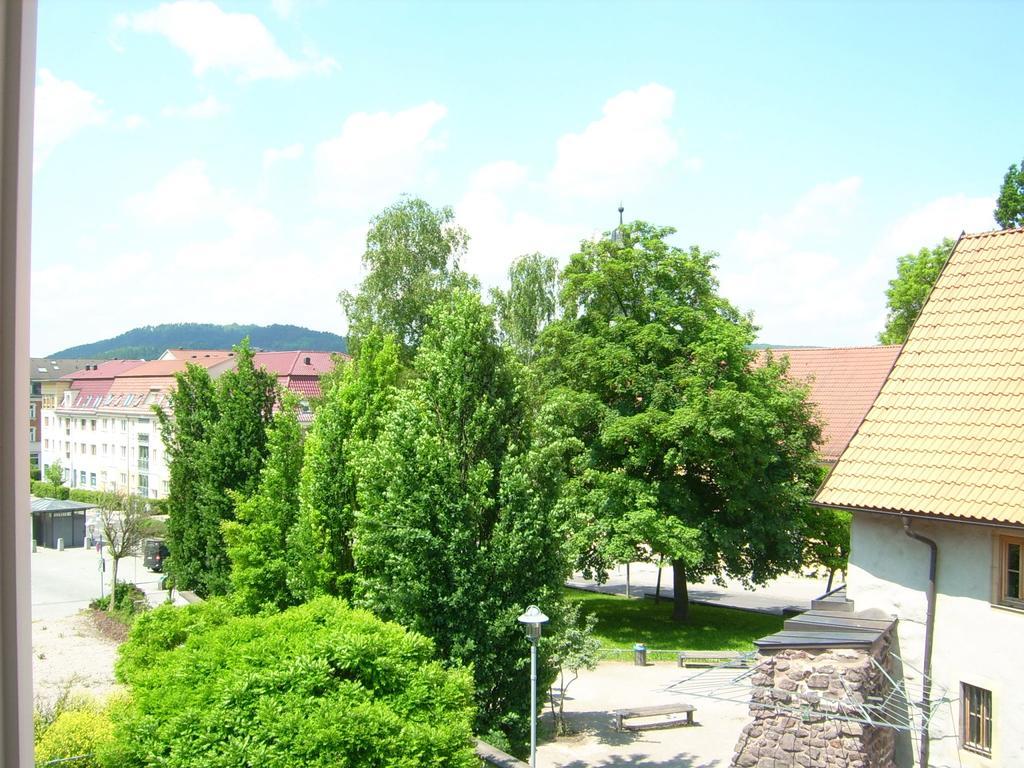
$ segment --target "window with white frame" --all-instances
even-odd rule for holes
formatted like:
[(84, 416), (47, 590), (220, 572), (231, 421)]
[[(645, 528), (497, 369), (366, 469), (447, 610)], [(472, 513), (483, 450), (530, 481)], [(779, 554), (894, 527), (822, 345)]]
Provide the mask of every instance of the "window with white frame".
[(95, 488), (97, 484), (97, 478), (96, 473), (90, 473), (90, 485)]
[(971, 685), (962, 683), (961, 738), (963, 747), (967, 750), (991, 757), (992, 739), (992, 696), (991, 691)]

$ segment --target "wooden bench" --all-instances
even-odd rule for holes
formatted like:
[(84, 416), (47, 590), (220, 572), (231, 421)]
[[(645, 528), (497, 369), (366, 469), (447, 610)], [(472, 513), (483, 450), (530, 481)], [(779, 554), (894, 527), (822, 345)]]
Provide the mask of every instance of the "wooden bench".
[[(696, 710), (695, 706), (683, 703), (670, 704), (615, 710), (611, 712), (615, 730), (620, 731), (626, 730), (631, 731), (649, 730), (667, 728), (684, 725), (689, 726), (694, 725), (693, 715)], [(653, 717), (663, 715), (679, 715), (680, 717), (644, 723), (626, 723), (627, 719)]]
[(722, 665), (728, 668), (746, 668), (750, 666), (749, 658), (738, 651), (683, 651), (678, 654), (678, 667), (712, 667)]

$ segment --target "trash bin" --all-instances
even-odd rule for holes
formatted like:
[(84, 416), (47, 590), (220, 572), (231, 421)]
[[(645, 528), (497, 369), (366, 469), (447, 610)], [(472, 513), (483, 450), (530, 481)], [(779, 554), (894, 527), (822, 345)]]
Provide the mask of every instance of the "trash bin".
[(57, 541), (57, 550), (60, 551), (64, 551), (65, 548), (64, 543), (64, 539), (62, 538), (58, 538)]
[(647, 662), (647, 649), (645, 644), (641, 643), (635, 643), (633, 647), (634, 657), (634, 666), (646, 666)]

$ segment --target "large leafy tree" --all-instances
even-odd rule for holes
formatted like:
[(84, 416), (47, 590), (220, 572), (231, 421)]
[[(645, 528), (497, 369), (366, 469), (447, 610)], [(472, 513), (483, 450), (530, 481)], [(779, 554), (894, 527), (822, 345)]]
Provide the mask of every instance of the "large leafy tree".
[(429, 309), (453, 281), (464, 280), (466, 276), (459, 271), (459, 259), (465, 253), (468, 237), (465, 232), (453, 224), (454, 214), (450, 207), (435, 209), (420, 198), (404, 199), (383, 211), (371, 221), (363, 261), (367, 273), (357, 293), (343, 292), (338, 296), (348, 319), (348, 344), (350, 353), (358, 354), (362, 339), (375, 328), (398, 339), (403, 362), (410, 361), (430, 319)]
[(758, 365), (750, 348), (755, 332), (750, 321), (718, 294), (711, 253), (677, 248), (666, 242), (675, 230), (637, 222), (621, 227), (621, 238), (584, 242), (562, 273), (563, 318), (552, 323), (542, 334), (539, 366), (552, 388), (562, 388), (566, 414), (587, 448), (577, 459), (561, 505), (572, 520), (579, 566), (601, 573), (613, 562), (665, 557), (673, 563), (674, 618), (686, 620), (688, 579), (729, 575), (750, 582), (760, 583), (800, 564), (805, 510), (817, 478), (815, 444), (820, 436), (804, 389), (787, 381), (784, 366), (770, 358)]
[(444, 659), (474, 665), (480, 734), (499, 727), (516, 742), (526, 734), (529, 693), (527, 676), (520, 672), (526, 648), (516, 617), (532, 602), (554, 611), (567, 568), (552, 509), (558, 492), (563, 451), (557, 439), (549, 439), (523, 394), (522, 369), (513, 356), (497, 342), (492, 311), (472, 291), (454, 290), (436, 308), (415, 361), (416, 380), (398, 393), (378, 439), (358, 456), (360, 510), (356, 517), (355, 557), (357, 573), (357, 601), (379, 614), (432, 637)]
[(509, 287), (507, 291), (492, 288), (491, 295), (495, 307), (501, 338), (527, 363), (534, 358), (537, 340), (541, 331), (555, 318), (557, 308), (558, 272), (556, 259), (536, 253), (520, 257), (508, 269)]
[(287, 396), (283, 408), (275, 416), (268, 430), (268, 456), (262, 471), (259, 489), (254, 496), (237, 499), (234, 519), (223, 522), (223, 533), (231, 566), (232, 599), (243, 612), (254, 613), (267, 608), (279, 610), (295, 603), (288, 584), (289, 573), (296, 567), (293, 555), (288, 549), (287, 538), (297, 514), (299, 477), (303, 462), (303, 432), (297, 417), (297, 403), (294, 396)]
[(1024, 159), (1019, 166), (1015, 164), (1010, 166), (1004, 178), (997, 201), (994, 217), (998, 224), (1005, 229), (1024, 227)]
[(200, 500), (205, 464), (204, 456), (210, 431), (219, 414), (215, 388), (207, 370), (199, 366), (189, 364), (183, 373), (176, 374), (176, 386), (171, 394), (169, 410), (153, 407), (161, 428), (169, 468), (167, 537), (170, 558), (166, 566), (180, 589), (193, 589), (200, 584), (206, 555), (206, 545), (200, 520), (201, 507)]
[(906, 339), (944, 265), (948, 259), (955, 244), (953, 240), (947, 238), (933, 248), (922, 248), (916, 253), (908, 253), (900, 257), (897, 264), (897, 276), (890, 281), (886, 294), (888, 312), (885, 329), (879, 334), (879, 340), (885, 344), (903, 344)]
[(353, 570), (352, 539), (357, 506), (355, 454), (361, 445), (375, 438), (387, 413), (401, 373), (398, 346), (392, 336), (384, 336), (377, 330), (371, 330), (360, 346), (359, 356), (346, 365), (319, 405), (306, 444), (299, 494), (301, 510), (287, 537), (293, 565), (289, 574), (289, 589), (298, 599), (307, 600), (319, 594), (350, 596)]

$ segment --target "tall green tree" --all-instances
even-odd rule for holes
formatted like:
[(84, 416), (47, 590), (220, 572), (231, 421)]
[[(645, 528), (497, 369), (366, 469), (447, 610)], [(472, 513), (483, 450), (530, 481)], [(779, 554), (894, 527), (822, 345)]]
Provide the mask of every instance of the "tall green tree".
[(459, 260), (466, 250), (468, 235), (454, 224), (454, 213), (450, 207), (435, 209), (420, 198), (402, 199), (371, 220), (362, 263), (368, 272), (356, 294), (344, 291), (338, 297), (347, 316), (349, 327), (347, 341), (350, 353), (357, 354), (362, 341), (374, 327), (394, 336), (399, 341), (402, 362), (410, 361), (429, 321), (429, 309), (454, 280), (465, 280), (465, 275), (459, 272)]
[(557, 306), (558, 276), (557, 260), (535, 253), (520, 257), (508, 268), (509, 288), (506, 292), (495, 288), (491, 292), (502, 340), (512, 347), (523, 361), (529, 363), (534, 358), (539, 334), (556, 316)]
[(1009, 168), (1002, 183), (994, 212), (994, 218), (1001, 227), (1005, 229), (1024, 227), (1024, 159), (1020, 165), (1013, 164)]
[(394, 338), (374, 329), (363, 339), (358, 357), (345, 365), (338, 380), (327, 391), (318, 409), (306, 443), (299, 493), (300, 512), (287, 538), (293, 564), (289, 576), (289, 589), (299, 600), (307, 600), (321, 594), (350, 596), (353, 575), (352, 540), (357, 507), (355, 454), (364, 443), (375, 438), (388, 411), (402, 370), (398, 360), (399, 350)]
[(947, 238), (933, 248), (922, 248), (916, 253), (908, 253), (900, 257), (897, 264), (897, 276), (890, 281), (886, 293), (888, 313), (884, 330), (879, 335), (879, 340), (884, 344), (903, 344), (907, 337), (944, 265), (951, 253), (956, 241)]
[(171, 398), (171, 413), (156, 409), (169, 462), (168, 526), (169, 566), (178, 589), (191, 589), (203, 596), (228, 592), (230, 569), (220, 523), (234, 518), (235, 493), (244, 498), (256, 494), (267, 451), (267, 430), (277, 398), (276, 377), (262, 369), (256, 369), (248, 338), (235, 350), (236, 366), (213, 382), (206, 370), (189, 364), (185, 373), (177, 375), (177, 386)]
[(202, 596), (226, 594), (230, 587), (230, 563), (223, 538), (222, 522), (234, 519), (235, 499), (256, 495), (267, 454), (267, 429), (272, 419), (278, 392), (276, 377), (264, 369), (255, 367), (254, 356), (247, 338), (235, 350), (236, 367), (220, 375), (215, 383), (218, 417), (210, 427), (203, 456), (199, 503), (200, 507), (199, 524), (205, 550), (202, 570), (195, 591)]
[(771, 359), (757, 366), (750, 346), (756, 335), (751, 322), (718, 294), (713, 253), (668, 245), (674, 229), (637, 222), (620, 227), (621, 237), (583, 243), (562, 274), (563, 318), (552, 323), (542, 334), (539, 366), (551, 389), (565, 390), (566, 412), (586, 447), (562, 496), (562, 508), (572, 521), (579, 567), (603, 572), (613, 562), (666, 557), (673, 565), (674, 618), (685, 621), (688, 610), (687, 580), (727, 575), (758, 584), (801, 564), (803, 516), (817, 479), (815, 444), (821, 435), (803, 388), (788, 382), (783, 365)]
[(559, 489), (561, 447), (543, 439), (524, 392), (521, 364), (497, 342), (493, 313), (473, 291), (455, 290), (434, 309), (434, 321), (428, 328), (414, 363), (416, 377), (410, 387), (399, 391), (378, 439), (358, 456), (359, 498), (354, 552), (357, 572), (357, 601), (382, 616), (430, 636), (447, 661), (474, 664), (479, 715), (476, 732), (485, 734), (498, 727), (519, 743), (528, 729), (529, 680), (521, 671), (527, 648), (516, 618), (532, 602), (554, 611), (567, 568), (553, 506)]
[(287, 547), (287, 538), (296, 518), (299, 506), (298, 495), (299, 480), (303, 462), (303, 432), (297, 416), (297, 399), (293, 396), (286, 396), (283, 406), (275, 416), (268, 430), (268, 456), (262, 471), (259, 489), (254, 496), (237, 499), (234, 520), (225, 521), (222, 527), (231, 566), (231, 597), (241, 611), (252, 614), (264, 609), (280, 610), (296, 603), (288, 584), (289, 573), (296, 567), (295, 559)]
[(207, 369), (189, 363), (184, 372), (175, 375), (176, 385), (170, 396), (170, 407), (166, 411), (154, 405), (154, 411), (160, 426), (168, 464), (169, 477), (167, 507), (168, 514), (167, 541), (170, 555), (166, 567), (179, 589), (195, 589), (200, 583), (206, 557), (206, 544), (201, 523), (201, 508), (200, 500), (205, 469), (205, 453), (211, 428), (218, 418), (218, 407), (215, 389)]

